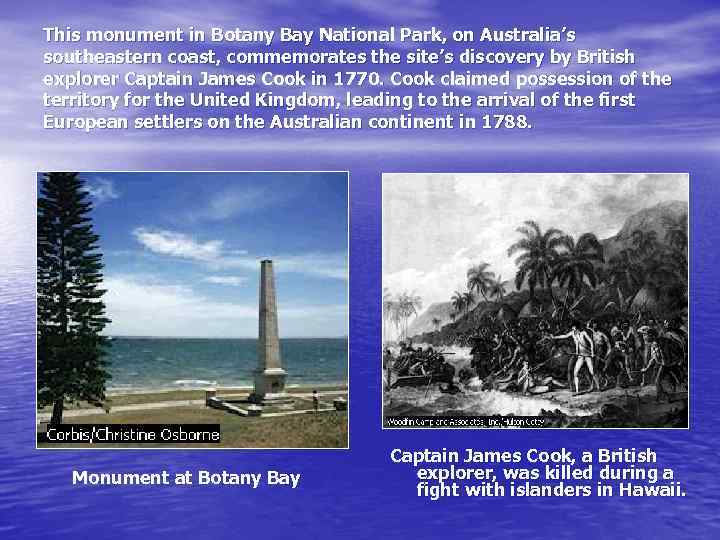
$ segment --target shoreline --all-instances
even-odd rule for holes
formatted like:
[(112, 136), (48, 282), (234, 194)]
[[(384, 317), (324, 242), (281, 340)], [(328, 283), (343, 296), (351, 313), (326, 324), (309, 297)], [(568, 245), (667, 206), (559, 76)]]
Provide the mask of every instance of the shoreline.
[(677, 392), (674, 401), (656, 401), (656, 389), (653, 384), (643, 387), (613, 388), (598, 392), (587, 392), (576, 395), (566, 389), (560, 389), (545, 393), (524, 395), (518, 392), (503, 390), (471, 390), (451, 397), (432, 391), (427, 395), (423, 392), (407, 391), (402, 395), (385, 393), (384, 416), (498, 416), (542, 416), (549, 420), (548, 427), (585, 428), (609, 427), (614, 428), (687, 428), (689, 421), (687, 392)]
[[(162, 444), (141, 444), (118, 442), (50, 442), (43, 440), (51, 415), (51, 410), (38, 411), (36, 418), (36, 435), (38, 448), (211, 448), (348, 448), (348, 408), (335, 408), (335, 400), (342, 399), (346, 404), (349, 398), (347, 385), (297, 385), (287, 389), (292, 398), (292, 403), (263, 406), (262, 415), (237, 414), (211, 406), (207, 400), (217, 392), (230, 403), (241, 408), (252, 387), (228, 387), (212, 390), (193, 390), (116, 395), (108, 399), (104, 408), (83, 404), (65, 408), (63, 424), (131, 425), (136, 424), (219, 424), (222, 434), (220, 443), (186, 444), (181, 442)], [(319, 408), (313, 412), (313, 388), (318, 390)]]
[[(253, 384), (251, 383), (241, 383), (237, 385), (230, 385), (226, 386), (222, 385), (208, 384), (187, 386), (177, 385), (175, 387), (155, 386), (142, 386), (123, 388), (109, 388), (106, 392), (106, 397), (127, 396), (141, 394), (165, 394), (177, 392), (204, 392), (210, 389), (221, 390), (248, 391), (253, 389)], [(332, 387), (348, 387), (348, 381), (328, 382), (308, 382), (288, 384), (285, 386), (288, 391), (299, 389), (318, 389)]]
[[(676, 391), (672, 401), (656, 401), (656, 388), (654, 384), (643, 386), (631, 386), (577, 394), (567, 389), (557, 389), (542, 393), (524, 395), (514, 390), (483, 390), (466, 386), (463, 393), (452, 397), (423, 389), (419, 394), (406, 390), (402, 392), (384, 390), (383, 417), (398, 414), (402, 416), (444, 415), (463, 416), (469, 415), (534, 416), (545, 415), (551, 422), (552, 427), (617, 427), (686, 428), (689, 424), (689, 398), (686, 390)], [(437, 348), (454, 353), (445, 360), (457, 370), (471, 362), (470, 347), (454, 345)], [(415, 346), (427, 347), (425, 343), (419, 342)]]
[[(177, 406), (195, 405), (199, 402), (205, 403), (206, 393), (211, 389), (221, 394), (229, 394), (236, 393), (245, 394), (252, 391), (253, 386), (220, 386), (190, 389), (163, 389), (115, 393), (107, 392), (106, 408), (111, 412), (113, 407), (132, 405), (147, 405), (156, 403), (177, 402)], [(314, 384), (291, 385), (285, 386), (289, 394), (308, 394), (315, 390), (321, 393), (348, 393), (348, 383), (334, 384)], [(95, 410), (99, 414), (105, 414), (105, 408), (96, 406), (85, 402), (75, 404), (65, 404), (64, 411)], [(37, 410), (37, 415), (40, 419), (52, 411), (52, 407), (48, 406)]]

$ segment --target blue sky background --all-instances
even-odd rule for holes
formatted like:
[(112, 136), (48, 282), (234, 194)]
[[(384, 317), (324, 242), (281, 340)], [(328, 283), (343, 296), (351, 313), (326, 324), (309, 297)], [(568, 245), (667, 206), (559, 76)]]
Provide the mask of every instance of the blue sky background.
[(94, 204), (93, 218), (104, 255), (106, 302), (111, 323), (106, 332), (112, 335), (220, 337), (253, 337), (257, 335), (259, 260), (273, 258), (276, 271), (281, 336), (347, 336), (347, 173), (140, 173), (82, 172)]

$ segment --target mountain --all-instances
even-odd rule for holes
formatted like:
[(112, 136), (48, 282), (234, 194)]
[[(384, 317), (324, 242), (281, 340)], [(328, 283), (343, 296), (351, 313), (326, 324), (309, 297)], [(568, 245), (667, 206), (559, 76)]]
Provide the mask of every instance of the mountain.
[(407, 334), (411, 336), (427, 332), (434, 331), (435, 327), (432, 322), (435, 317), (441, 320), (440, 326), (442, 326), (452, 321), (450, 315), (454, 310), (451, 302), (444, 302), (440, 303), (432, 303), (423, 313), (416, 317), (409, 327)]
[(646, 232), (654, 232), (659, 243), (664, 242), (666, 231), (665, 221), (669, 219), (676, 220), (681, 218), (687, 220), (688, 212), (688, 203), (681, 201), (666, 201), (644, 209), (628, 217), (620, 231), (614, 236), (601, 241), (604, 249), (605, 259), (607, 261), (623, 249), (633, 247), (632, 240), (633, 231), (639, 230)]

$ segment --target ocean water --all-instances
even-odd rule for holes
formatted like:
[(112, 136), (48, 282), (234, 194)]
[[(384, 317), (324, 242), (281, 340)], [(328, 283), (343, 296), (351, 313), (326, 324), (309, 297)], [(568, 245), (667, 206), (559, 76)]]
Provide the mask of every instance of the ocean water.
[(463, 394), (453, 395), (441, 392), (437, 385), (427, 388), (427, 386), (398, 388), (392, 390), (391, 395), (386, 396), (386, 415), (442, 415), (446, 413), (483, 416), (490, 415), (536, 416), (541, 414), (542, 409), (554, 411), (558, 410), (568, 415), (579, 415), (578, 411), (572, 411), (557, 403), (539, 396), (526, 397), (518, 394), (492, 390), (485, 391), (465, 389)]
[[(112, 340), (107, 357), (112, 378), (108, 383), (108, 392), (202, 388), (212, 385), (227, 386), (239, 386), (252, 385), (254, 370), (257, 364), (257, 339), (134, 338), (119, 337)], [(281, 352), (283, 365), (288, 373), (287, 384), (330, 384), (347, 382), (347, 338), (315, 338), (311, 339), (281, 339)]]

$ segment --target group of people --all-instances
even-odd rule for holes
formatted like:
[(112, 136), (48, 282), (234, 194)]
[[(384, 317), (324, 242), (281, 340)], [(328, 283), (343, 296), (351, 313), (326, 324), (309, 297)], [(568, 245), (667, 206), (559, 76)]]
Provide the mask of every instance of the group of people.
[(658, 387), (658, 394), (664, 392), (669, 383), (674, 392), (687, 378), (687, 335), (681, 321), (666, 320), (661, 323), (655, 319), (639, 316), (634, 320), (611, 320), (604, 324), (592, 319), (583, 323), (573, 320), (561, 331), (558, 324), (554, 330), (547, 320), (528, 320), (505, 325), (498, 331), (487, 327), (480, 328), (473, 340), (472, 365), (479, 377), (505, 385), (515, 380), (518, 391), (538, 393), (565, 386), (563, 368), (567, 369), (567, 382), (577, 394), (581, 391), (581, 376), (585, 370), (592, 392), (614, 387), (644, 385), (651, 381)]
[[(658, 399), (676, 392), (687, 380), (687, 332), (681, 320), (663, 320), (639, 315), (633, 319), (570, 321), (563, 324), (550, 320), (538, 318), (519, 319), (511, 322), (489, 321), (464, 338), (471, 347), (472, 359), (469, 370), (461, 370), (459, 377), (462, 381), (476, 376), (482, 381), (483, 387), (537, 394), (570, 386), (575, 393), (580, 393), (583, 386), (590, 386), (583, 391), (595, 391), (655, 383)], [(430, 347), (425, 350), (414, 349), (411, 344), (403, 343), (397, 361), (389, 364), (396, 372), (411, 375), (447, 370), (443, 356)]]
[(454, 383), (455, 369), (445, 358), (446, 353), (437, 351), (431, 346), (424, 349), (420, 347), (413, 347), (412, 342), (409, 340), (400, 344), (400, 349), (397, 356), (393, 355), (389, 348), (384, 349), (383, 366), (386, 373), (387, 385), (391, 383), (391, 373), (395, 373), (395, 383), (399, 378), (408, 377), (427, 377), (429, 381), (447, 384), (447, 389), (453, 390), (457, 389)]

